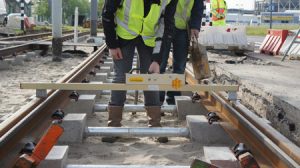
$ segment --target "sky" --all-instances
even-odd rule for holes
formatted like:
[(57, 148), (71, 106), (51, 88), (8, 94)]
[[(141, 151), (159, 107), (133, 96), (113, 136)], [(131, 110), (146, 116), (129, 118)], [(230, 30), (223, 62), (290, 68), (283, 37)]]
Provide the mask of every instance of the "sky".
[(228, 8), (230, 9), (231, 8), (242, 8), (246, 10), (254, 10), (254, 4), (255, 0), (226, 0)]

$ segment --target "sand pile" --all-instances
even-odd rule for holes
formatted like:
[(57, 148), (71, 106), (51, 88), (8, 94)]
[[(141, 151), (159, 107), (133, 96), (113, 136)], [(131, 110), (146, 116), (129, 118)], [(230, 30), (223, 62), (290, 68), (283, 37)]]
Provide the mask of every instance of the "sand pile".
[(56, 81), (62, 77), (73, 68), (82, 62), (86, 58), (78, 57), (65, 58), (62, 63), (52, 62), (51, 55), (47, 57), (38, 57), (33, 59), (33, 61), (24, 63), (24, 66), (12, 66), (11, 69), (4, 71), (0, 71), (0, 118), (8, 114), (12, 113), (16, 111), (27, 102), (30, 97), (35, 94), (35, 90), (23, 90), (19, 89), (20, 82), (45, 82)]
[[(189, 139), (179, 137), (169, 138), (169, 142), (165, 144), (161, 144), (155, 141), (155, 138), (149, 137), (128, 138), (124, 137), (112, 144), (101, 142), (101, 137), (89, 137), (85, 139), (83, 144), (76, 144), (70, 145), (70, 149), (68, 159), (68, 164), (79, 164), (122, 165), (189, 165), (195, 157), (201, 158), (203, 155), (203, 147), (199, 144), (191, 143)], [(123, 119), (122, 123), (124, 127), (147, 127), (148, 121), (145, 113), (138, 113), (132, 116), (132, 113), (124, 112), (123, 115)], [(107, 127), (107, 113), (95, 113), (94, 115), (88, 117), (88, 126), (101, 127)], [(169, 127), (185, 127), (185, 121), (177, 121), (177, 118), (167, 113), (162, 119), (162, 125)], [(97, 102), (99, 103), (106, 104), (109, 96), (106, 96)], [(133, 103), (133, 97), (127, 95), (127, 103)]]

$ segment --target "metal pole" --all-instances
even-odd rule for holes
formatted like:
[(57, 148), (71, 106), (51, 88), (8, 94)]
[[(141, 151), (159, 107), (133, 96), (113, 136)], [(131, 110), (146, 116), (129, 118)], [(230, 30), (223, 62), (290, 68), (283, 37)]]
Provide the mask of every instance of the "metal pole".
[[(78, 41), (78, 7), (75, 8), (74, 21), (74, 43), (77, 43)], [(76, 50), (76, 45), (74, 45), (74, 50)]]
[(270, 3), (270, 29), (272, 29), (272, 22), (273, 8), (273, 0), (271, 0)]
[(96, 37), (97, 35), (97, 18), (98, 20), (97, 11), (98, 4), (97, 0), (91, 0), (91, 20), (90, 24), (92, 25), (90, 25), (91, 31), (91, 36), (92, 36)]
[(25, 30), (24, 21), (24, 14), (25, 10), (24, 12), (25, 7), (25, 3), (24, 0), (21, 0), (20, 2), (20, 6), (21, 20), (21, 29), (24, 33)]
[(53, 61), (61, 61), (62, 47), (62, 0), (52, 0), (52, 38), (53, 36), (52, 43), (52, 47)]
[[(144, 104), (140, 104), (134, 105), (130, 104), (126, 104), (123, 111), (126, 112), (145, 112)], [(174, 113), (176, 110), (176, 106), (174, 105), (162, 105), (161, 107), (161, 111), (163, 112)], [(94, 107), (94, 111), (97, 112), (107, 112), (107, 109), (108, 105), (106, 104), (95, 104)]]
[(165, 127), (141, 128), (135, 128), (115, 127), (87, 127), (85, 131), (85, 135), (90, 136), (109, 136), (128, 137), (189, 137), (189, 129), (187, 128), (169, 128)]

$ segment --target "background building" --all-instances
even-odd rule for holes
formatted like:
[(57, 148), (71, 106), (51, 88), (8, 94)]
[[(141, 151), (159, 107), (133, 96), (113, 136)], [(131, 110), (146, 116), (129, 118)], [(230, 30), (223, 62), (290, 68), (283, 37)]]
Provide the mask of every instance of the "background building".
[[(279, 12), (283, 12), (287, 10), (300, 10), (300, 0), (273, 0), (273, 5), (272, 5), (274, 10), (272, 11)], [(255, 11), (258, 15), (259, 14), (262, 12), (269, 12), (271, 8), (270, 7), (270, 0), (255, 0)]]

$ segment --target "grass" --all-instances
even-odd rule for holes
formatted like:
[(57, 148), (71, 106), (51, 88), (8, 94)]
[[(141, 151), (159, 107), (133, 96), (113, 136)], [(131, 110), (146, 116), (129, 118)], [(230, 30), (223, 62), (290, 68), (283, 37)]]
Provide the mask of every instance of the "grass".
[(34, 28), (33, 26), (33, 31), (50, 31), (51, 29), (51, 27), (49, 26), (35, 26)]
[[(247, 35), (252, 36), (264, 36), (266, 35), (269, 28), (270, 27), (266, 25), (262, 25), (260, 26), (248, 26), (246, 27), (246, 31)], [(299, 25), (275, 25), (274, 24), (273, 29), (279, 29), (292, 30), (299, 29), (300, 27)]]
[[(70, 30), (74, 30), (74, 26), (70, 26), (64, 25), (63, 28), (63, 30), (69, 31)], [(89, 28), (85, 28), (78, 26), (78, 30), (81, 31), (89, 31), (90, 29)]]

